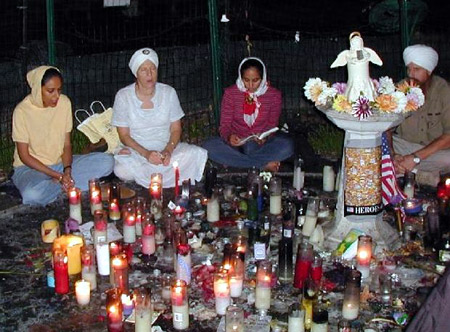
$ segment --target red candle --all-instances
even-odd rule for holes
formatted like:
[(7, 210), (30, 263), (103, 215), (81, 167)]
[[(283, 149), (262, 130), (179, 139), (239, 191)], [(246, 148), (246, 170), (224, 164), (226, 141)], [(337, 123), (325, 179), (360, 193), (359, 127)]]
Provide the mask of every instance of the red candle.
[(94, 224), (95, 230), (100, 231), (106, 231), (107, 229), (107, 223), (104, 210), (96, 210), (94, 214)]
[(175, 173), (175, 197), (178, 197), (179, 195), (179, 181), (180, 175), (178, 166), (178, 162), (175, 161), (173, 164), (174, 169)]
[(109, 243), (110, 256), (112, 257), (119, 254), (121, 252), (122, 248), (121, 243), (117, 241), (114, 241)]
[(59, 294), (65, 294), (69, 292), (69, 284), (68, 263), (68, 259), (64, 252), (57, 250), (54, 253), (53, 261), (54, 259), (54, 270), (55, 288), (55, 292)]
[(184, 304), (185, 300), (187, 297), (187, 285), (185, 281), (183, 280), (176, 280), (172, 286), (171, 297), (171, 301), (172, 305), (177, 306), (181, 306)]
[(118, 220), (122, 217), (121, 216), (119, 205), (119, 202), (117, 198), (113, 198), (110, 202), (109, 207), (109, 218), (112, 220)]
[(123, 323), (122, 319), (123, 313), (123, 308), (121, 300), (121, 294), (120, 290), (116, 289), (111, 289), (107, 291), (107, 302), (106, 306), (107, 316), (107, 326), (109, 332), (123, 332)]
[(309, 260), (300, 260), (302, 261), (298, 261), (296, 265), (294, 283), (294, 287), (299, 288), (303, 288), (303, 285), (306, 279), (307, 279), (310, 272), (312, 262)]
[(128, 291), (128, 263), (127, 258), (125, 254), (120, 254), (115, 256), (114, 256), (112, 260), (112, 267), (114, 271), (114, 286), (120, 289), (123, 293), (127, 293)]
[(78, 188), (72, 187), (69, 191), (69, 204), (74, 205), (80, 204), (81, 200), (81, 192)]

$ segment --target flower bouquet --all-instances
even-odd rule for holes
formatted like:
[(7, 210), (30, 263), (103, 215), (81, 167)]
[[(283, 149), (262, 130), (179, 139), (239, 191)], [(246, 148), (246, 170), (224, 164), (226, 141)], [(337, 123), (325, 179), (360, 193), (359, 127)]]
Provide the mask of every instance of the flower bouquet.
[(421, 89), (412, 81), (404, 81), (396, 85), (394, 84), (392, 79), (388, 77), (382, 77), (378, 80), (372, 79), (376, 93), (374, 100), (367, 98), (362, 91), (360, 95), (356, 100), (349, 100), (345, 94), (347, 86), (347, 83), (335, 83), (331, 85), (327, 82), (319, 78), (310, 78), (306, 83), (304, 87), (306, 97), (310, 100), (314, 102), (316, 107), (323, 111), (332, 110), (342, 113), (352, 115), (360, 120), (368, 118), (375, 114), (382, 116), (386, 116), (390, 114), (400, 114), (415, 111), (424, 104), (424, 95)]

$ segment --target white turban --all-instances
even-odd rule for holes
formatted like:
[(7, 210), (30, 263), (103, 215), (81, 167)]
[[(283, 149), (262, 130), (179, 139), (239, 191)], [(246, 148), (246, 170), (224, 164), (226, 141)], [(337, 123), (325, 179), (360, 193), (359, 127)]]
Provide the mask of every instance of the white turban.
[(433, 72), (438, 63), (439, 56), (437, 52), (432, 48), (428, 46), (420, 44), (409, 46), (404, 50), (403, 54), (403, 58), (406, 66), (412, 62), (417, 65), (425, 69), (430, 72)]
[(131, 58), (129, 62), (129, 67), (134, 75), (135, 76), (137, 76), (137, 71), (144, 61), (148, 60), (151, 61), (158, 69), (159, 62), (157, 53), (152, 49), (150, 48), (143, 48), (136, 51)]

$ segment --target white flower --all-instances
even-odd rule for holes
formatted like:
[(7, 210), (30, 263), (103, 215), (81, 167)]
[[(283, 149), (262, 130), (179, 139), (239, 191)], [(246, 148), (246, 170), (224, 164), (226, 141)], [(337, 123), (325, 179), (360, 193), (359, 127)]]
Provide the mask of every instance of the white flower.
[(319, 96), (317, 102), (317, 104), (324, 105), (326, 105), (329, 100), (333, 98), (337, 95), (337, 89), (336, 89), (332, 87), (325, 87), (322, 92)]
[(376, 91), (380, 94), (390, 94), (394, 93), (396, 89), (392, 79), (390, 77), (384, 76), (386, 77), (381, 77), (379, 80), (379, 84), (378, 91)]
[(306, 83), (304, 87), (305, 93), (305, 95), (307, 98), (315, 103), (317, 103), (319, 97), (322, 92), (326, 87), (327, 89), (327, 83), (323, 81), (319, 78), (310, 78)]
[(404, 112), (405, 109), (407, 104), (407, 99), (406, 95), (402, 92), (398, 91), (395, 91), (392, 95), (395, 99), (397, 103), (397, 107), (392, 111), (395, 113), (400, 113)]
[(418, 107), (420, 107), (424, 104), (425, 100), (425, 98), (422, 89), (418, 87), (411, 87), (409, 92), (408, 93), (408, 94), (412, 94), (416, 95), (417, 99), (419, 103)]

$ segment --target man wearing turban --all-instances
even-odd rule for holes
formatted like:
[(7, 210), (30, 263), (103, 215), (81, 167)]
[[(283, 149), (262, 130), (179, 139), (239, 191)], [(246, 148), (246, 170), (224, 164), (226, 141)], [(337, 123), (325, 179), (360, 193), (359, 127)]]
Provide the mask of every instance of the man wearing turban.
[(407, 70), (408, 78), (405, 82), (415, 83), (421, 87), (425, 96), (425, 102), (423, 106), (413, 113), (400, 125), (395, 129), (392, 139), (395, 156), (396, 170), (400, 173), (417, 169), (417, 179), (419, 183), (436, 186), (439, 181), (440, 175), (450, 171), (450, 88), (447, 81), (433, 73), (438, 61), (438, 54), (434, 49), (428, 46), (418, 44), (407, 47), (402, 54)]

